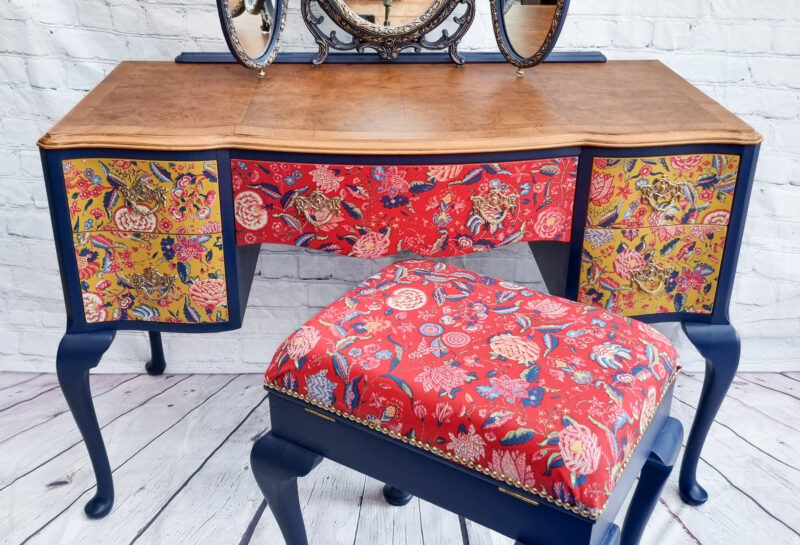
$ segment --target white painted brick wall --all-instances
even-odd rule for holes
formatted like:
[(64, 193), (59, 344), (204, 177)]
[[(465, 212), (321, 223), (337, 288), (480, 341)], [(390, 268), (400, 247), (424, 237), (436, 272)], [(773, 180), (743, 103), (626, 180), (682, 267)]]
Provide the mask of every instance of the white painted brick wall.
[[(743, 370), (800, 370), (800, 77), (800, 8), (795, 0), (669, 0), (649, 3), (638, 0), (574, 0), (558, 49), (600, 49), (612, 59), (656, 58), (662, 61), (759, 130), (765, 136), (733, 298), (732, 319), (743, 337)], [(170, 59), (182, 51), (224, 51), (213, 0), (177, 0), (0, 0), (0, 369), (52, 371), (57, 344), (66, 325), (36, 140), (123, 59)], [(261, 371), (278, 342), (288, 333), (359, 280), (393, 260), (370, 262), (280, 247), (264, 248), (243, 330), (210, 336), (165, 335), (171, 371)], [(525, 245), (449, 261), (479, 271), (543, 288), (535, 265)], [(144, 333), (121, 333), (100, 368), (107, 371), (135, 371), (148, 357)], [(494, 48), (487, 0), (479, 0), (479, 17), (464, 42), (464, 49)], [(313, 49), (313, 42), (300, 21), (297, 0), (292, 0), (284, 50)], [(663, 327), (679, 345), (690, 369), (701, 369), (702, 362), (674, 324)]]

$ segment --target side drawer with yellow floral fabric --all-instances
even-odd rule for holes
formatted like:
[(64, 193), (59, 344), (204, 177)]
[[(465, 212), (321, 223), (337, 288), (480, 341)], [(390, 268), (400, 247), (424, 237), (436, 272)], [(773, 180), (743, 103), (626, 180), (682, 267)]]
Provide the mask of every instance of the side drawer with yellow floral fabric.
[(84, 317), (87, 323), (115, 321), (146, 321), (180, 323), (221, 323), (229, 320), (216, 161), (185, 161), (181, 162), (107, 159), (71, 159), (62, 162), (83, 303)]
[(579, 298), (582, 302), (627, 315), (681, 312), (711, 314), (713, 308), (740, 160), (738, 155), (697, 154), (634, 158), (594, 158), (580, 271)]

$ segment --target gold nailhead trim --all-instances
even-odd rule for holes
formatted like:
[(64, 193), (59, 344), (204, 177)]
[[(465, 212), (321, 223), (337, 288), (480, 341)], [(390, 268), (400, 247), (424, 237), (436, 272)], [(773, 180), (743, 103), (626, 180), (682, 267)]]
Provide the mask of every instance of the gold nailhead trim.
[[(593, 513), (588, 510), (567, 503), (546, 493), (542, 492), (497, 472), (465, 460), (446, 452), (443, 457), (475, 470), (498, 480), (506, 482), (529, 493), (540, 497), (557, 506), (562, 507), (589, 520), (596, 520), (604, 513), (607, 503), (598, 511)], [(442, 456), (442, 451), (416, 440), (387, 429), (373, 422), (369, 422), (349, 413), (344, 413), (338, 409), (309, 398), (302, 394), (284, 388), (265, 379), (264, 386), (281, 393), (298, 399), (333, 413), (340, 417), (352, 420), (373, 430), (377, 430), (396, 439)], [(629, 454), (623, 462), (617, 480), (622, 476), (643, 435), (640, 435)], [(664, 397), (663, 393), (652, 415), (644, 429), (649, 427)], [(680, 368), (672, 377), (664, 390), (665, 393), (670, 389), (680, 372)]]

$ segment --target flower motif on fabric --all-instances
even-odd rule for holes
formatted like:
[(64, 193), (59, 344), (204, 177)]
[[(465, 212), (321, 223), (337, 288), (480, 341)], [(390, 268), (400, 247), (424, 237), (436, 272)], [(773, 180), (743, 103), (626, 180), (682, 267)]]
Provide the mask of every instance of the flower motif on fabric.
[(486, 443), (481, 435), (477, 434), (474, 426), (470, 425), (468, 429), (460, 428), (455, 434), (450, 432), (449, 437), (450, 441), (447, 445), (447, 449), (455, 455), (463, 460), (470, 461), (474, 461), (484, 456), (485, 447)]
[(522, 337), (517, 336), (510, 334), (502, 334), (493, 337), (489, 340), (489, 344), (493, 352), (505, 358), (516, 361), (520, 363), (533, 362), (540, 356), (540, 349), (534, 342)]
[(339, 176), (327, 165), (315, 165), (315, 169), (310, 171), (313, 180), (316, 185), (325, 192), (334, 192), (338, 190), (340, 186), (340, 183), (346, 178), (343, 176)]
[(255, 230), (260, 229), (266, 226), (268, 221), (268, 214), (265, 209), (263, 201), (259, 195), (253, 191), (244, 191), (236, 195), (234, 202), (234, 212), (237, 223), (246, 229)]
[(326, 378), (327, 370), (323, 370), (311, 376), (306, 380), (308, 396), (312, 399), (321, 403), (331, 405), (336, 401), (333, 393), (335, 389), (335, 383)]
[(313, 327), (307, 326), (303, 326), (294, 333), (286, 348), (290, 357), (297, 360), (307, 355), (316, 345), (320, 338), (320, 334), (318, 330)]
[(590, 429), (584, 425), (578, 424), (572, 424), (562, 429), (558, 435), (560, 453), (568, 470), (577, 475), (589, 475), (595, 472), (599, 465), (602, 452), (598, 444), (598, 439)]
[(399, 288), (392, 293), (387, 300), (387, 305), (394, 310), (405, 311), (409, 311), (418, 309), (424, 306), (427, 300), (426, 294), (421, 290), (413, 288)]

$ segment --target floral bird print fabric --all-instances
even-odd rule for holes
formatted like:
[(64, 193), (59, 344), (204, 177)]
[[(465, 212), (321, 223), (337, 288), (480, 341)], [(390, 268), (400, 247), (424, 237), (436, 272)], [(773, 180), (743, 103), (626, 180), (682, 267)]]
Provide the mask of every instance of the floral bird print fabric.
[(387, 165), (301, 164), (245, 160), (231, 161), (238, 244), (269, 243), (290, 244), (364, 258), (375, 258), (407, 250), (423, 255), (459, 255), (528, 240), (569, 241), (577, 171), (577, 156), (487, 164), (426, 165)]
[(677, 353), (665, 336), (643, 323), (455, 267), (422, 260), (397, 262), (364, 281), (292, 334), (279, 348), (266, 371), (266, 386), (381, 429), (393, 438), (428, 448), (431, 452), (557, 503), (585, 517), (596, 518), (601, 513), (628, 460), (679, 369)]

